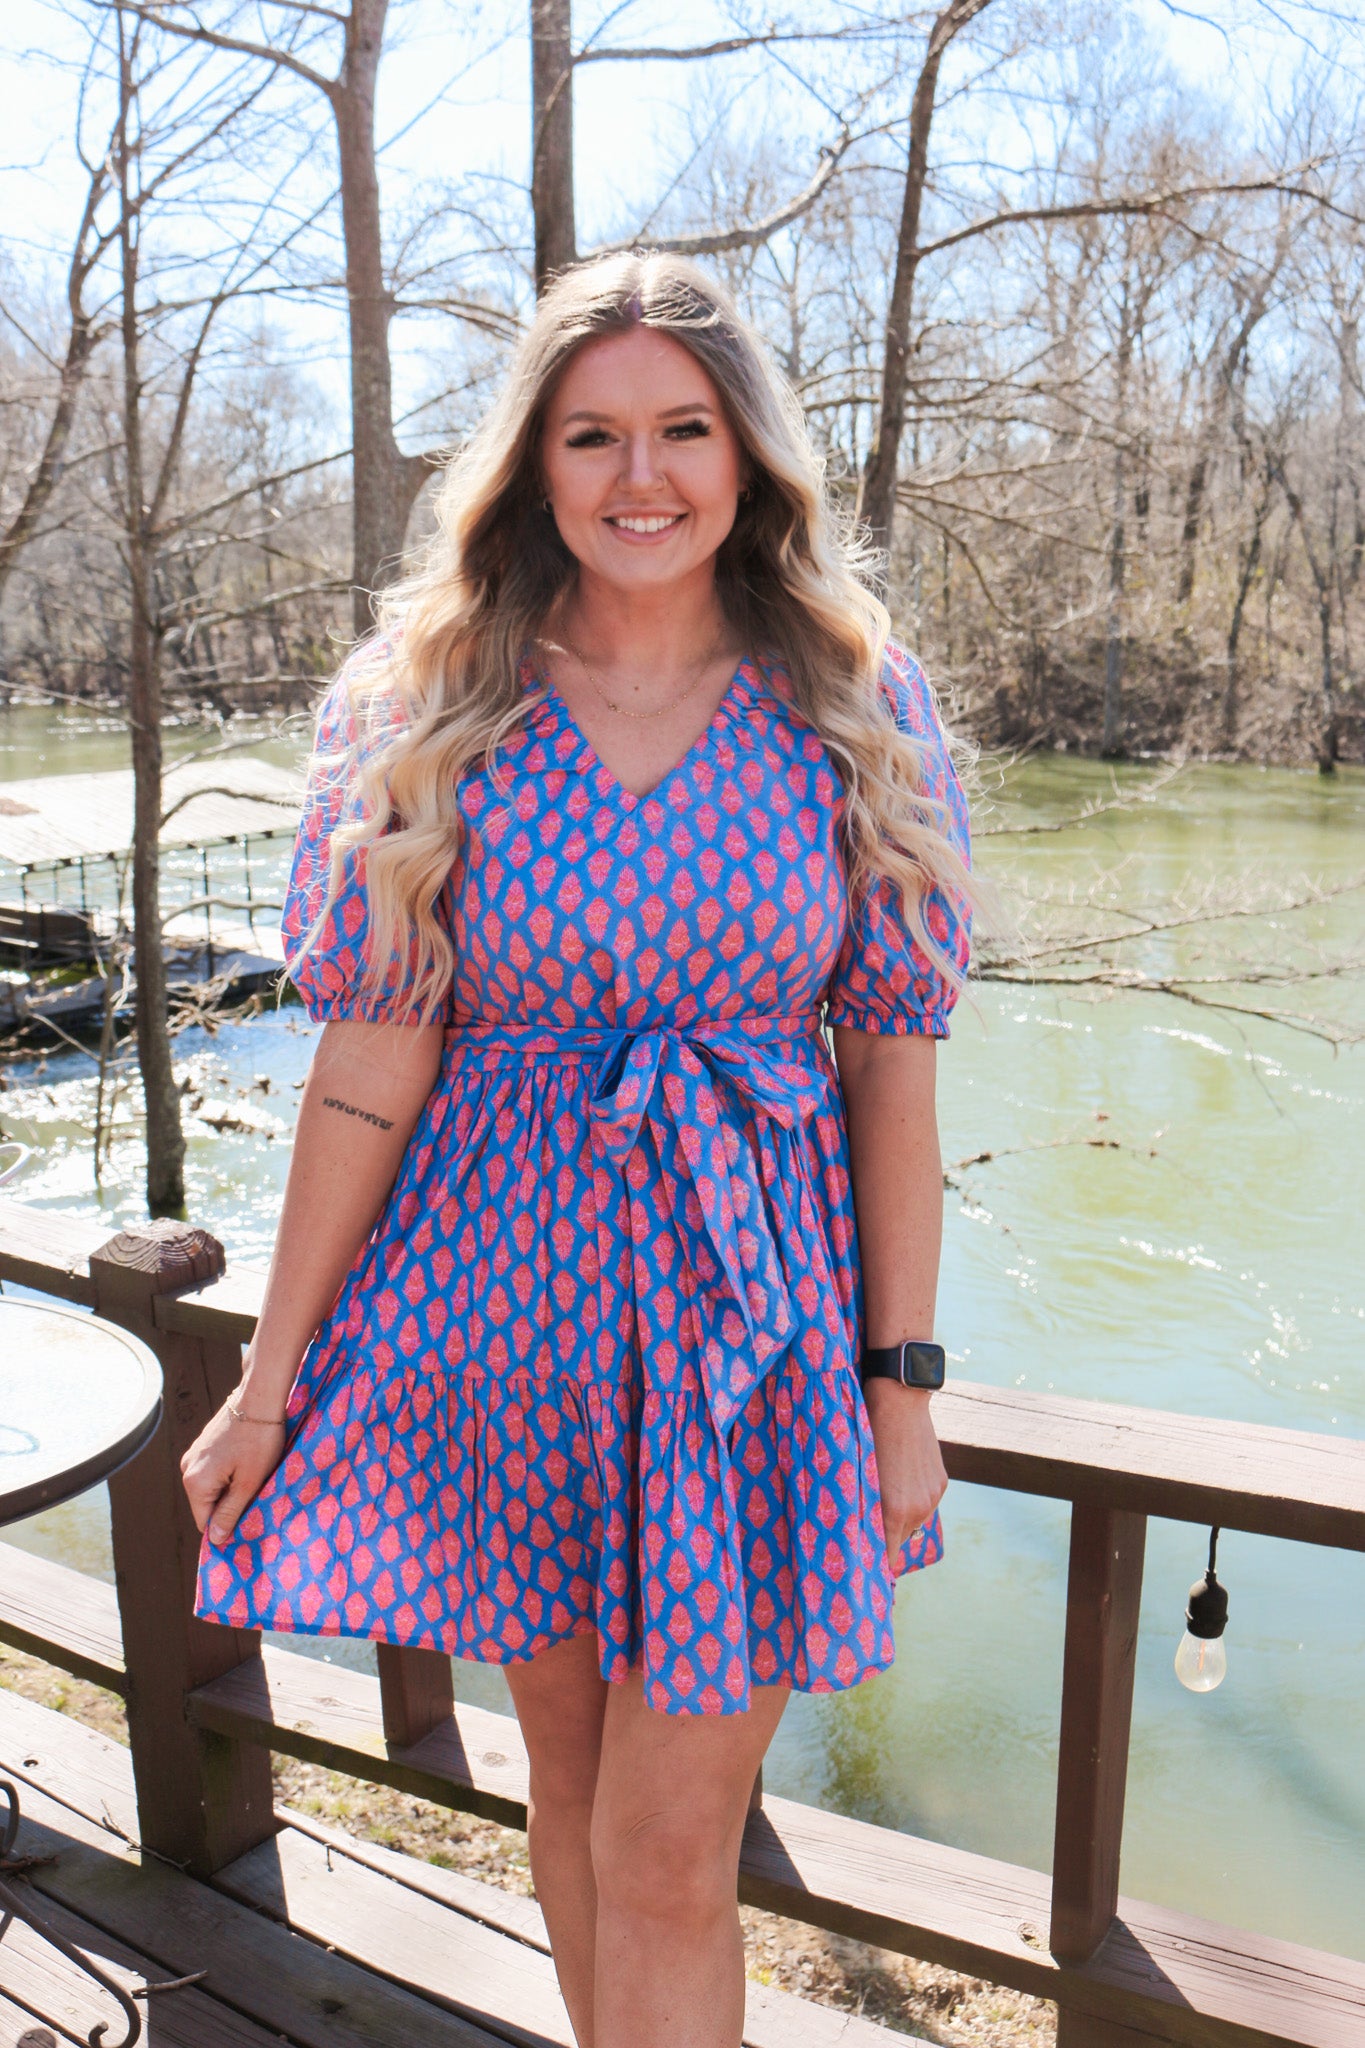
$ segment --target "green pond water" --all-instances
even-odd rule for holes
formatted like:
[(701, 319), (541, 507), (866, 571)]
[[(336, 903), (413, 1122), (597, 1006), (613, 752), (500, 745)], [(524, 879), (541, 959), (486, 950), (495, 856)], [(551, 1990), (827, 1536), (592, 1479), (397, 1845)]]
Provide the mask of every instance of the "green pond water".
[[(1157, 994), (1065, 992), (1040, 982), (979, 987), (941, 1054), (944, 1157), (951, 1171), (939, 1326), (958, 1374), (974, 1380), (1365, 1438), (1365, 1239), (1365, 1052)], [(1228, 1680), (1206, 1698), (1184, 1693), (1171, 1669), (1189, 1583), (1203, 1567), (1206, 1530), (1156, 1521), (1149, 1531), (1122, 1879), (1124, 1892), (1365, 1959), (1365, 1558), (1225, 1532), (1218, 1562), (1231, 1599)], [(1064, 1505), (957, 1483), (945, 1498), (946, 1559), (900, 1585), (895, 1670), (843, 1697), (794, 1697), (764, 1772), (769, 1789), (1037, 1868), (1050, 1865), (1068, 1529)], [(1337, 885), (1365, 869), (1365, 776), (1195, 767), (1143, 805), (1052, 834), (981, 840), (982, 870), (1035, 897), (1107, 900), (1129, 915), (1180, 898), (1226, 908), (1237, 879), (1260, 900), (1302, 878)], [(315, 1035), (295, 1006), (257, 1021), (180, 1039), (178, 1060), (211, 1114), (230, 1104), (249, 1129), (219, 1132), (189, 1118), (190, 1210), (244, 1260), (267, 1257), (298, 1092)], [(91, 1063), (64, 1051), (8, 1073), (0, 1124), (41, 1149), (16, 1192), (36, 1205), (130, 1220), (140, 1214), (136, 1098), (128, 1099), (102, 1197), (91, 1186)], [(1359, 893), (1303, 910), (1230, 920), (1143, 940), (1131, 957), (1149, 972), (1247, 973), (1281, 961), (1317, 970), (1365, 950)], [(124, 764), (119, 729), (44, 711), (0, 716), (0, 778)], [(1111, 784), (1096, 764), (1053, 757), (1006, 772), (994, 822), (1063, 820)], [(97, 1573), (110, 1574), (105, 1502), (95, 1495), (6, 1533), (7, 1538)], [(1365, 1017), (1362, 980), (1329, 976), (1298, 987), (1209, 986), (1213, 998), (1291, 1004), (1349, 1024)], [(460, 1696), (507, 1710), (496, 1669), (456, 1663)], [(310, 1653), (368, 1665), (369, 1645), (300, 1643)]]

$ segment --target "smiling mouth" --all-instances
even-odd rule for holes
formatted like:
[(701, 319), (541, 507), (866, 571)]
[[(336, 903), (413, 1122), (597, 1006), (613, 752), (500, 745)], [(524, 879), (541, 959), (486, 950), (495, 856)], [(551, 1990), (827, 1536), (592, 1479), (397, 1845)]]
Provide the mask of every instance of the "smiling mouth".
[(621, 532), (644, 536), (651, 536), (671, 530), (681, 523), (687, 514), (679, 513), (666, 515), (614, 515), (607, 518), (606, 523)]

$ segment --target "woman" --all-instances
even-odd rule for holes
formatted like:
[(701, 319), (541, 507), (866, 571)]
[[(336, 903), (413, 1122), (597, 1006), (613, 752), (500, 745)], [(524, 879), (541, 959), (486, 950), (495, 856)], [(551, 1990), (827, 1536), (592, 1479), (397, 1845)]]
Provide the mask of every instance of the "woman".
[(735, 1870), (750, 1788), (791, 1690), (847, 1688), (891, 1663), (893, 1578), (941, 1553), (937, 1506), (946, 1482), (923, 1389), (901, 1378), (902, 1341), (930, 1367), (942, 1191), (934, 1112), (934, 1052), (966, 966), (966, 814), (924, 676), (885, 640), (886, 618), (828, 501), (798, 407), (723, 293), (689, 263), (627, 256), (578, 268), (548, 291), (494, 412), (445, 480), (431, 553), (326, 698), (284, 921), (292, 975), (323, 1034), (304, 1093), (271, 1276), (240, 1388), (187, 1455), (185, 1480), (206, 1538), (197, 1611), (213, 1621), (421, 1645), (503, 1664), (531, 1759), (530, 1855), (564, 1994), (582, 2048), (735, 2048), (744, 2010)]

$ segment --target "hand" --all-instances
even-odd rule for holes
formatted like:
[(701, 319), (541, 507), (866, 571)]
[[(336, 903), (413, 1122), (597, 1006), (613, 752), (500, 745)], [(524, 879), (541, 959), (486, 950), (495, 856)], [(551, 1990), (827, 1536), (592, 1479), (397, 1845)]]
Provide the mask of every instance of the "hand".
[(889, 1565), (893, 1571), (904, 1542), (930, 1518), (949, 1484), (929, 1410), (930, 1396), (925, 1390), (905, 1387), (890, 1379), (874, 1378), (865, 1383), (864, 1394), (875, 1447)]
[(245, 1421), (233, 1415), (225, 1404), (205, 1427), (181, 1460), (182, 1478), (198, 1529), (216, 1545), (228, 1543), (239, 1519), (279, 1463), (284, 1447), (285, 1423)]

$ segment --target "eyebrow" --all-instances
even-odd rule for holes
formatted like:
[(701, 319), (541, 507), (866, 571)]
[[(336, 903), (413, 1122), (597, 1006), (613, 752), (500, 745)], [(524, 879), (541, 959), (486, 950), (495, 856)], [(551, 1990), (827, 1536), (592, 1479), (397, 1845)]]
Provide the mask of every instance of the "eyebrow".
[[(703, 412), (712, 413), (716, 410), (703, 400), (666, 409), (658, 414), (658, 418), (667, 419), (683, 415), (691, 415)], [(610, 420), (615, 416), (609, 413), (580, 409), (564, 417), (564, 426), (579, 421), (603, 422)]]

